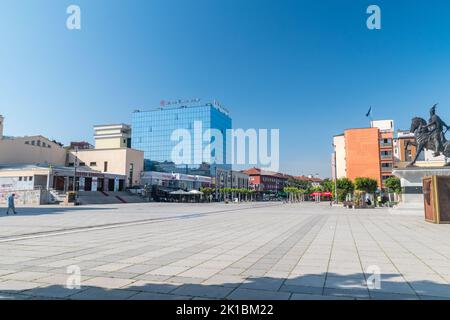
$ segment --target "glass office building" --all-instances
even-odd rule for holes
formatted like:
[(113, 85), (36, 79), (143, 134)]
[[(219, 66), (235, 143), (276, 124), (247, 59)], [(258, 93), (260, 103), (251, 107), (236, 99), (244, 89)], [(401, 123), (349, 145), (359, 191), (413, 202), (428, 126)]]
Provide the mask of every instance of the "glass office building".
[[(225, 169), (231, 169), (231, 165), (226, 164), (226, 155), (227, 137), (226, 130), (232, 128), (232, 121), (227, 110), (216, 103), (210, 103), (202, 104), (197, 101), (193, 103), (185, 103), (181, 102), (169, 103), (162, 103), (161, 107), (156, 109), (145, 111), (138, 110), (132, 113), (132, 148), (144, 151), (145, 165), (145, 171), (177, 172), (181, 173), (203, 175), (213, 175), (215, 163), (223, 163), (216, 166)], [(202, 137), (194, 134), (195, 123), (201, 123), (203, 133), (208, 129), (218, 129), (222, 133), (223, 141), (223, 159), (219, 161), (214, 151), (206, 158), (202, 157), (200, 162), (194, 158), (194, 153), (200, 154), (210, 142), (203, 141)], [(178, 129), (185, 129), (190, 132), (191, 140), (191, 161), (187, 164), (180, 164), (174, 165), (172, 157), (172, 152), (179, 141), (172, 141), (171, 138), (173, 132)]]

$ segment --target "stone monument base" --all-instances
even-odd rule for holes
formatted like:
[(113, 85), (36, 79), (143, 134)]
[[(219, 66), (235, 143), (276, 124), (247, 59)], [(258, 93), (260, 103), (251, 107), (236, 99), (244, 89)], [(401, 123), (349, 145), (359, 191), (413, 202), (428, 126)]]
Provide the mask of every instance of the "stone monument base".
[(423, 213), (424, 207), (423, 184), (423, 178), (434, 176), (450, 176), (450, 167), (410, 167), (408, 168), (399, 168), (393, 170), (393, 174), (401, 180), (402, 191), (401, 202), (398, 207), (400, 209), (422, 210)]

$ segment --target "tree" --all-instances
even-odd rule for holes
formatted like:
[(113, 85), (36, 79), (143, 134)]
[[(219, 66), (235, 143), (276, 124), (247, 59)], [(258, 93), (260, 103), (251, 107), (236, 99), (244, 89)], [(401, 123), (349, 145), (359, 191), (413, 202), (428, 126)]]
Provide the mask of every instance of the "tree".
[(330, 192), (332, 191), (334, 187), (334, 182), (329, 179), (324, 179), (321, 184), (322, 188), (323, 191), (326, 192)]
[(296, 188), (304, 190), (308, 190), (311, 186), (311, 182), (307, 181), (297, 180), (299, 179), (290, 178), (288, 181), (288, 186), (296, 187)]
[[(348, 194), (352, 194), (355, 188), (355, 187), (352, 181), (347, 178), (342, 178), (337, 180), (336, 185), (337, 183), (337, 194), (338, 200), (342, 202), (345, 201)], [(336, 191), (334, 185), (333, 186), (333, 190), (334, 196), (336, 195)]]
[(215, 192), (215, 189), (208, 187), (201, 187), (200, 190), (204, 195), (206, 200), (210, 200), (213, 198), (209, 197)]
[(224, 188), (220, 189), (221, 192), (225, 201), (229, 201), (230, 199), (230, 195), (233, 191), (233, 189), (231, 188)]
[(385, 187), (390, 190), (388, 191), (392, 191), (395, 193), (399, 194), (402, 192), (401, 183), (400, 179), (396, 177), (393, 176), (388, 178), (385, 181)]
[(288, 202), (294, 202), (298, 201), (298, 196), (300, 193), (300, 189), (299, 189), (295, 187), (286, 187), (282, 190), (288, 195)]
[(355, 186), (356, 190), (362, 191), (370, 194), (374, 194), (378, 188), (378, 184), (377, 180), (370, 178), (363, 177), (359, 177), (355, 179)]
[(208, 187), (201, 187), (200, 190), (202, 192), (206, 195), (212, 194), (215, 191), (212, 188)]

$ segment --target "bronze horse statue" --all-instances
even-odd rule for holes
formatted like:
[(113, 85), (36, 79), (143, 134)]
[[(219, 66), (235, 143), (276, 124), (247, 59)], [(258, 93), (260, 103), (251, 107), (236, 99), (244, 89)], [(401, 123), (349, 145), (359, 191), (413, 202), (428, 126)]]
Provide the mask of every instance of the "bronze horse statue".
[[(405, 146), (405, 149), (407, 149), (409, 145), (414, 145), (417, 149), (415, 157), (412, 162), (408, 164), (408, 167), (412, 167), (416, 162), (420, 154), (424, 149), (431, 150), (435, 150), (435, 144), (431, 137), (433, 132), (429, 130), (427, 126), (427, 122), (423, 118), (415, 117), (412, 121), (410, 132), (414, 134), (416, 142), (408, 141)], [(446, 139), (444, 133), (443, 138), (442, 145), (440, 149), (440, 153), (446, 157), (450, 158), (450, 142)], [(446, 166), (450, 166), (450, 163), (447, 163)]]

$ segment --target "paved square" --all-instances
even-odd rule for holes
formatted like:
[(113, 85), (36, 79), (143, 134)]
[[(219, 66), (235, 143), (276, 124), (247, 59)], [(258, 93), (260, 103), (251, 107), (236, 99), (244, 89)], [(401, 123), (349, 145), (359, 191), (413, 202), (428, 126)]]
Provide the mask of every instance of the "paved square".
[[(17, 216), (0, 215), (0, 299), (262, 299), (450, 299), (450, 225), (433, 225), (424, 222), (422, 216), (387, 209), (353, 210), (312, 203), (292, 204), (270, 203), (236, 204), (153, 204), (86, 206), (73, 208), (53, 207), (20, 208)], [(78, 266), (81, 272), (81, 289), (66, 289), (67, 278), (75, 279), (68, 271), (69, 266)], [(378, 270), (381, 274), (381, 289), (371, 288), (367, 283)]]

